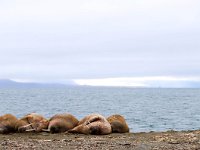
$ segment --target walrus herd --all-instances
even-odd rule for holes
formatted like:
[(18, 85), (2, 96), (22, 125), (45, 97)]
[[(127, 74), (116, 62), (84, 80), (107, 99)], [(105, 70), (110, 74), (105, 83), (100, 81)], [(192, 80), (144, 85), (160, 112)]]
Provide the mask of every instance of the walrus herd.
[(79, 121), (76, 117), (68, 113), (58, 114), (55, 115), (49, 119), (44, 118), (42, 115), (35, 113), (30, 113), (19, 119), (14, 116), (15, 115), (10, 114), (6, 114), (2, 116), (0, 116), (0, 134), (5, 134), (19, 132), (17, 133), (30, 132), (41, 132), (60, 133), (64, 132), (71, 133), (89, 134), (100, 135), (104, 135), (112, 133), (124, 133), (129, 132), (129, 128), (126, 122), (124, 117), (118, 114), (113, 115), (107, 118), (99, 114), (91, 114), (85, 117)]

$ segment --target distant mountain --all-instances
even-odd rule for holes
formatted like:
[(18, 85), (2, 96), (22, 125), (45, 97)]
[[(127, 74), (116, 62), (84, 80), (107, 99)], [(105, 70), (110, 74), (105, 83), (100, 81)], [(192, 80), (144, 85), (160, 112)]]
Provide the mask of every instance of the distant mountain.
[(23, 82), (17, 82), (12, 80), (6, 79), (0, 79), (0, 88), (7, 87), (22, 87), (26, 88), (37, 87), (63, 87), (72, 86), (76, 86), (77, 84), (72, 81), (70, 81), (65, 84), (55, 83), (39, 83), (25, 82), (27, 83)]
[(0, 79), (0, 86), (12, 86), (10, 85), (16, 84), (16, 83), (10, 80), (6, 79)]

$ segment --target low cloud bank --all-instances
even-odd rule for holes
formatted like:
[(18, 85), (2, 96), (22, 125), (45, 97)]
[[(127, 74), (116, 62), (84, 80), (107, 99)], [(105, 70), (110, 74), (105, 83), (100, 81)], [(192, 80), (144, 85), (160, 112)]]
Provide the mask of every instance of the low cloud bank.
[(73, 81), (79, 85), (99, 86), (116, 86), (135, 87), (152, 87), (171, 88), (200, 88), (200, 78), (198, 77), (168, 77), (163, 76), (159, 77), (136, 77), (118, 78), (112, 78), (94, 79), (78, 79)]

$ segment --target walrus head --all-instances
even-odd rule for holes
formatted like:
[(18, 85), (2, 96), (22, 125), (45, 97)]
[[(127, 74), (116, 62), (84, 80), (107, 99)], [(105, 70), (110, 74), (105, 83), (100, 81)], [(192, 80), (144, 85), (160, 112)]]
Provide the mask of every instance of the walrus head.
[(7, 134), (13, 132), (14, 130), (12, 127), (8, 126), (4, 126), (0, 128), (0, 134)]
[(35, 127), (34, 127), (36, 132), (40, 132), (44, 129), (47, 129), (49, 124), (49, 121), (47, 120), (40, 120), (42, 121), (36, 122)]

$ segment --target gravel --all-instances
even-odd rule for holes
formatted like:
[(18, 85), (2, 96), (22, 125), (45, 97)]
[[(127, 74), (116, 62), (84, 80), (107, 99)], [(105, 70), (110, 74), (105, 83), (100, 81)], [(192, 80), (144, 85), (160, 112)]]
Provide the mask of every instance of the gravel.
[(174, 131), (160, 132), (138, 133), (114, 134), (100, 136), (94, 135), (71, 134), (67, 133), (58, 134), (40, 133), (17, 133), (5, 135), (0, 135), (0, 149), (3, 150), (49, 150), (47, 149), (56, 150), (85, 150), (96, 149), (103, 150), (107, 149), (112, 150), (120, 150), (124, 149), (131, 150), (133, 149), (138, 150), (150, 150), (148, 149), (157, 150), (196, 150), (200, 149), (200, 130), (196, 130), (194, 131)]

